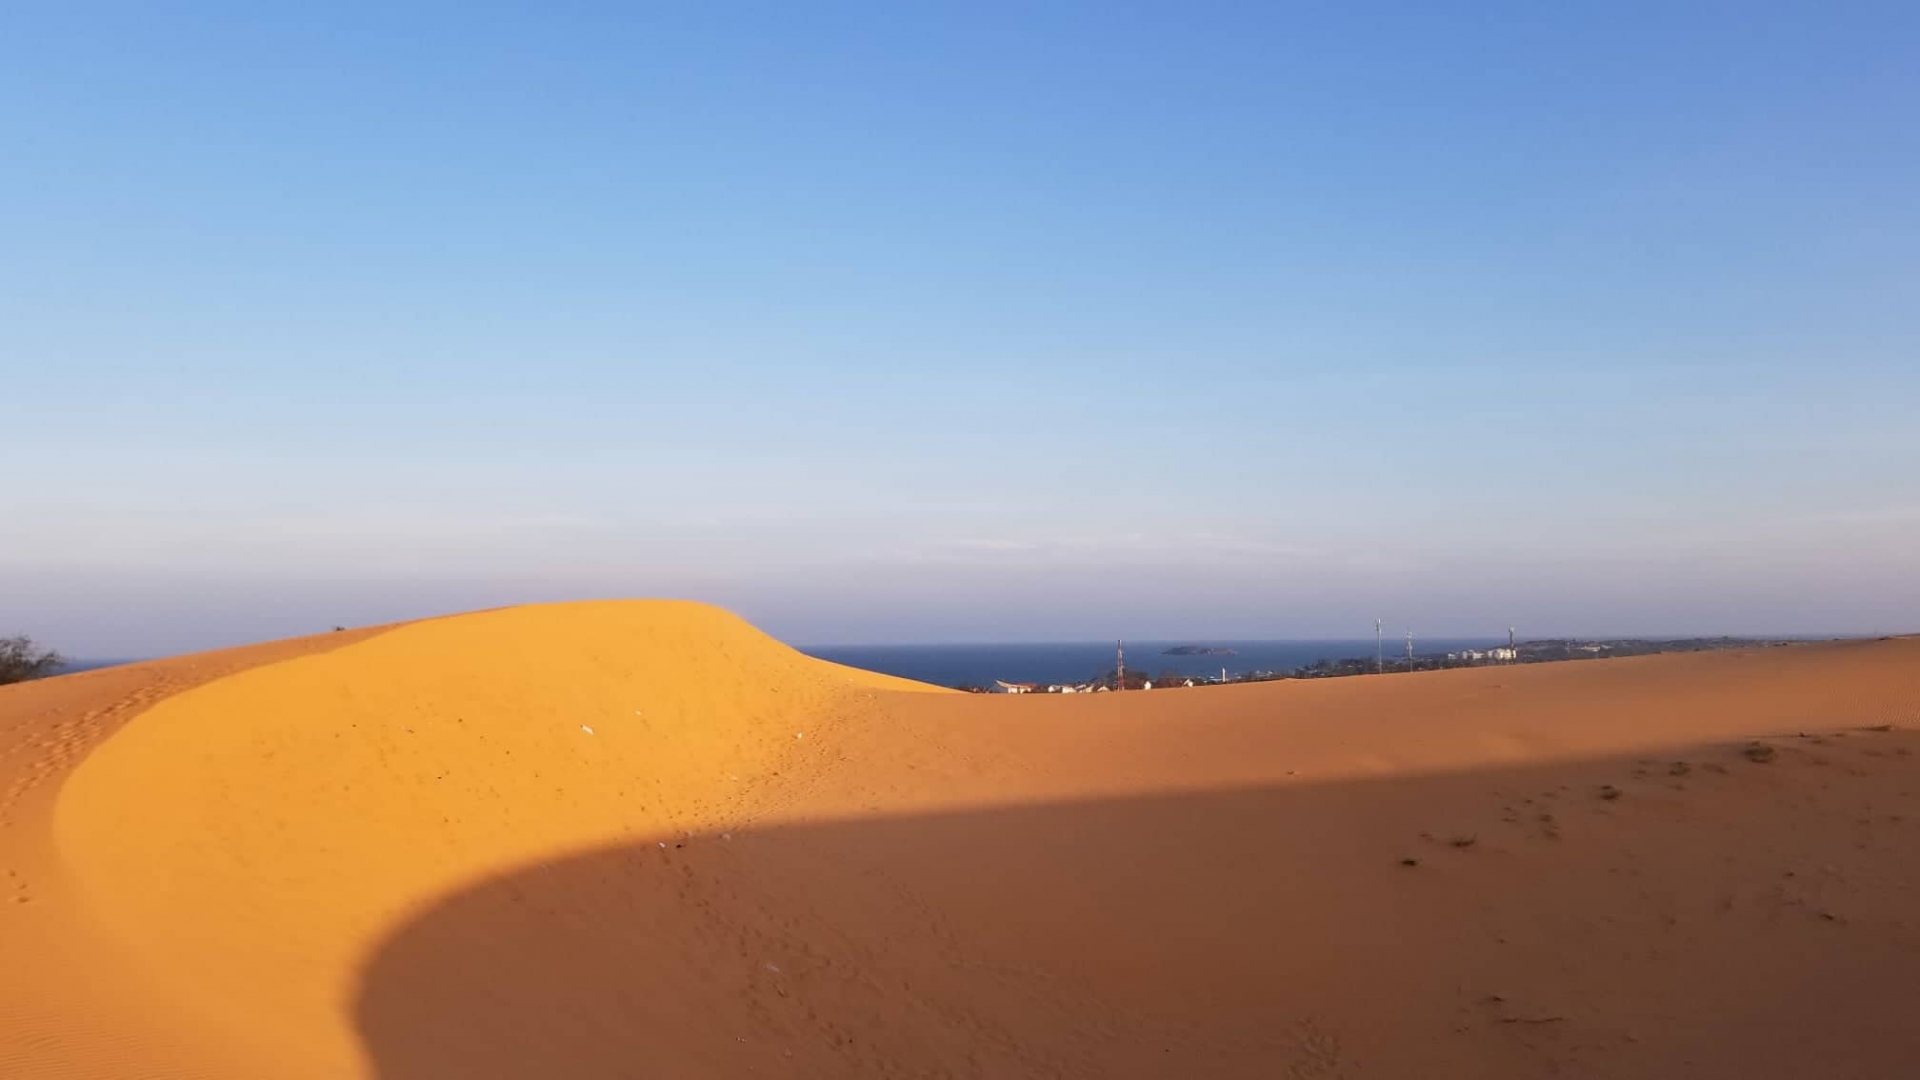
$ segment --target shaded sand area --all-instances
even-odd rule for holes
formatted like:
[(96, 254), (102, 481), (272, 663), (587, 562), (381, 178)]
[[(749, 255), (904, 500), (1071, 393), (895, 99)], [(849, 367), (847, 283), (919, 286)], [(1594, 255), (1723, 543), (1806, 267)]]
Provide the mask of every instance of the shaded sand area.
[(1159, 1076), (1335, 1077), (1898, 1076), (1920, 1055), (1920, 640), (1899, 640), (1088, 697), (979, 698), (809, 660), (715, 608), (665, 601), (522, 607), (0, 687), (0, 956), (0, 1076), (310, 1077)]

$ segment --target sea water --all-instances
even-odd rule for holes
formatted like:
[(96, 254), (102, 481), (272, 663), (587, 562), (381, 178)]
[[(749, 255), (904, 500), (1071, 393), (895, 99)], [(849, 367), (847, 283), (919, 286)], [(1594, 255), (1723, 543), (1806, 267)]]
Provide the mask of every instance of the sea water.
[[(824, 660), (942, 686), (991, 686), (995, 680), (1010, 682), (1069, 683), (1089, 681), (1113, 669), (1115, 661), (1114, 641), (1073, 643), (871, 645), (802, 646), (802, 651)], [(1126, 642), (1126, 667), (1152, 678), (1163, 673), (1218, 678), (1224, 668), (1230, 679), (1256, 672), (1285, 672), (1322, 660), (1375, 657), (1375, 640), (1165, 641)], [(1416, 640), (1416, 654), (1424, 656), (1507, 644), (1504, 637)], [(1165, 649), (1180, 646), (1208, 646), (1233, 650), (1230, 655), (1165, 655)], [(1388, 661), (1405, 656), (1404, 639), (1387, 641), (1383, 650)]]

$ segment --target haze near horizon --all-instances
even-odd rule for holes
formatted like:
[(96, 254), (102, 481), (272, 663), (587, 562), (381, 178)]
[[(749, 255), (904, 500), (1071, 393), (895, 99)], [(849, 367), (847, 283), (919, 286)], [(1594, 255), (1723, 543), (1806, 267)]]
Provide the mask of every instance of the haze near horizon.
[(1844, 634), (1920, 629), (1920, 363), (1920, 161), (1915, 9), (1886, 4), (1284, 8), (934, 5), (902, 11), (772, 4), (703, 9), (141, 6), (17, 7), (0, 25), (0, 447), (17, 468), (0, 513), (0, 633), (27, 632), (75, 656), (150, 655), (501, 604), (574, 597), (684, 595), (724, 605), (790, 642), (1360, 637), (1378, 616), (1426, 634)]

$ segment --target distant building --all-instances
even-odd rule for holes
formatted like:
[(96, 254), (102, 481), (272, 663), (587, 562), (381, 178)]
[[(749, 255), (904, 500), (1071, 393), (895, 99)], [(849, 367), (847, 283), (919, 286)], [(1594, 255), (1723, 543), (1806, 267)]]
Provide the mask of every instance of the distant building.
[(1009, 683), (1004, 681), (996, 680), (995, 688), (993, 692), (1007, 694), (1026, 694), (1036, 692), (1037, 684), (1029, 682), (1025, 683)]
[(1498, 647), (1487, 651), (1486, 656), (1490, 659), (1497, 662), (1512, 662), (1518, 659), (1518, 649), (1511, 647)]

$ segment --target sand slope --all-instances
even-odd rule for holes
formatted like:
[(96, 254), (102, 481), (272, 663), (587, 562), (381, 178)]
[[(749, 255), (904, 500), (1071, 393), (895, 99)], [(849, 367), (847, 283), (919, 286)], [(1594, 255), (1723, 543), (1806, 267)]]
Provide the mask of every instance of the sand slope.
[(164, 991), (139, 978), (126, 953), (81, 914), (71, 877), (53, 846), (50, 825), (56, 795), (74, 767), (94, 748), (155, 703), (225, 675), (353, 643), (378, 630), (344, 632), (108, 669), (0, 688), (0, 880), (9, 895), (0, 895), (0, 957), (5, 958), (7, 978), (0, 979), (0, 1076), (180, 1076), (209, 1074), (182, 1062), (218, 1060), (220, 1052), (198, 1033), (181, 1028)]
[(0, 939), (50, 993), (0, 990), (0, 1074), (31, 1076), (1159, 1076), (1890, 1076), (1920, 1056), (1908, 1023), (1920, 996), (1920, 642), (1908, 640), (1081, 698), (988, 699), (945, 693), (804, 658), (715, 608), (626, 601), (507, 609), (229, 655), (207, 682), (173, 662), (0, 691), (0, 728), (15, 739), (5, 767), (37, 782), (8, 804), (0, 867), (35, 879), (29, 900), (0, 911)]

